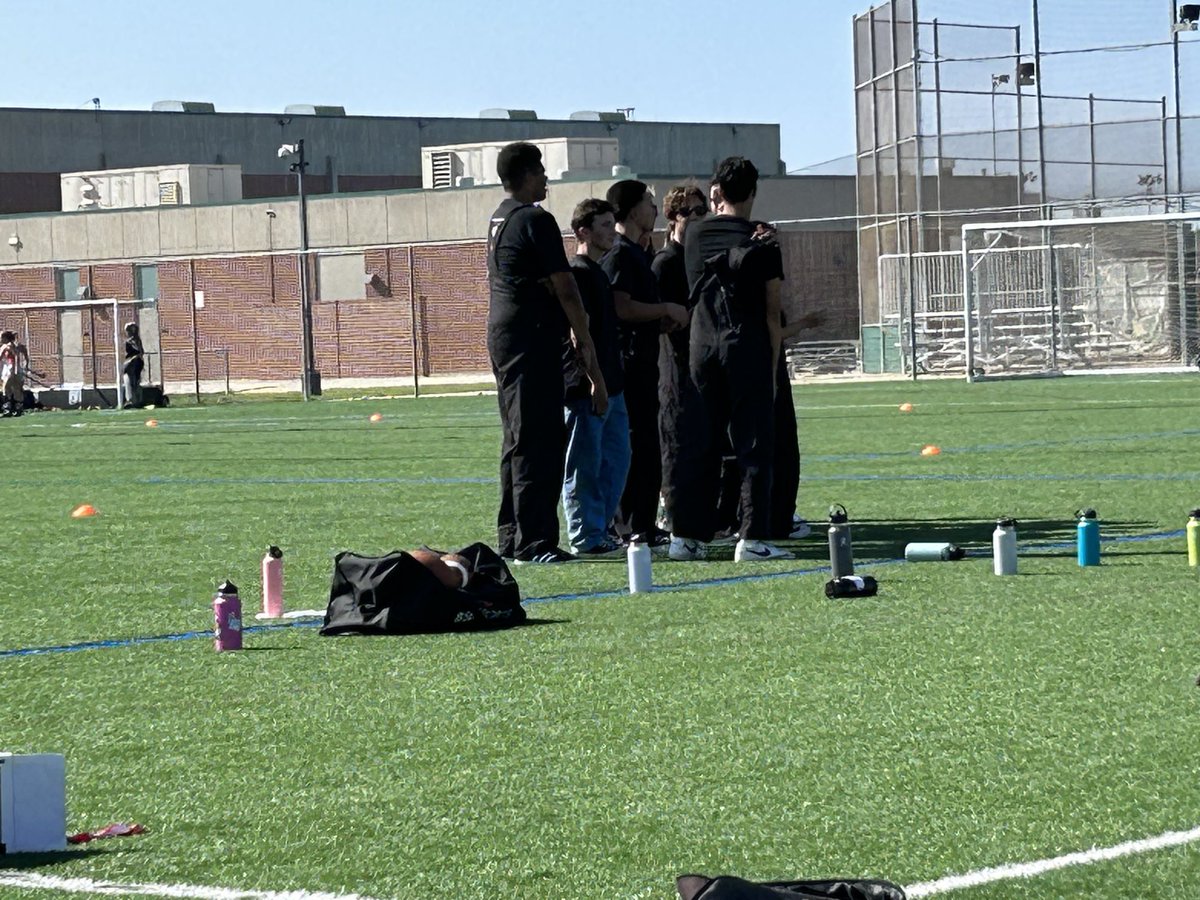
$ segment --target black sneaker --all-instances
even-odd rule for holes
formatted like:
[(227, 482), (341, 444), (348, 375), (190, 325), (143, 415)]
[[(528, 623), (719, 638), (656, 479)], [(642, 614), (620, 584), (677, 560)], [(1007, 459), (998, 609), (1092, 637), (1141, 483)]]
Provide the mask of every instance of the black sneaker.
[(580, 561), (591, 560), (606, 560), (619, 558), (625, 556), (625, 547), (610, 540), (605, 540), (589, 548), (575, 551), (576, 556)]
[(659, 547), (669, 546), (671, 542), (671, 537), (670, 533), (658, 528), (655, 528), (648, 532), (632, 535), (630, 539), (630, 543), (645, 543), (652, 549)]
[(579, 560), (576, 556), (556, 547), (549, 550), (534, 554), (526, 558), (518, 557), (513, 560), (515, 565), (545, 564), (553, 564), (573, 562)]

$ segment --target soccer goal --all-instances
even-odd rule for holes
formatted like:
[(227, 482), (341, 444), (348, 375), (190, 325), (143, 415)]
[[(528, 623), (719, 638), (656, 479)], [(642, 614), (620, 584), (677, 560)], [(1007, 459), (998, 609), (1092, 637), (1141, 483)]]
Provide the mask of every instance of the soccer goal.
[(85, 298), (71, 301), (29, 301), (0, 305), (0, 330), (12, 330), (27, 350), (28, 363), (25, 373), (25, 388), (37, 394), (44, 391), (64, 392), (64, 405), (92, 405), (121, 407), (126, 400), (123, 379), (125, 324), (138, 323), (143, 344), (145, 368), (142, 380), (145, 385), (161, 382), (162, 372), (156, 300)]
[(966, 371), (968, 379), (1030, 375), (1101, 373), (1129, 371), (1184, 371), (1195, 367), (1200, 357), (1200, 326), (1197, 299), (1197, 252), (1200, 247), (1200, 213), (1170, 214), (970, 224), (963, 227), (961, 258)]

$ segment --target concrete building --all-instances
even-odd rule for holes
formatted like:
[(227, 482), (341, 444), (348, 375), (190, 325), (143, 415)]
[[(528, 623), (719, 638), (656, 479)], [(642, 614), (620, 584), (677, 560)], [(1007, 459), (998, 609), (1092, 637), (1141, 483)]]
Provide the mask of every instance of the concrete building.
[(511, 117), (533, 114), (502, 110), (487, 111), (492, 118), (384, 117), (337, 114), (341, 108), (292, 107), (284, 114), (214, 112), (209, 104), (155, 104), (179, 111), (71, 110), (0, 108), (0, 214), (60, 209), (59, 175), (69, 172), (182, 164), (241, 165), (243, 198), (283, 196), (296, 193), (295, 178), (277, 155), (279, 144), (304, 138), (311, 164), (305, 190), (316, 195), (422, 187), (422, 147), (557, 138), (613, 138), (620, 142), (620, 164), (644, 175), (664, 177), (712, 171), (718, 159), (735, 154), (749, 157), (764, 174), (782, 173), (778, 124), (634, 122), (619, 114), (590, 114), (596, 117), (549, 120)]

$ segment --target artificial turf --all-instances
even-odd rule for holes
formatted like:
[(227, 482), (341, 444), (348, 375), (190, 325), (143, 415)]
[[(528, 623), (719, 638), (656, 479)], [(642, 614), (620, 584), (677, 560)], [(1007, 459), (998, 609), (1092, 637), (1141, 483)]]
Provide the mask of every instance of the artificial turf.
[[(494, 397), (244, 402), (142, 412), (42, 413), (0, 423), (10, 465), (2, 478), (8, 554), (0, 630), (0, 750), (66, 754), (70, 830), (135, 819), (150, 832), (44, 858), (0, 857), (0, 869), (73, 877), (264, 890), (354, 892), (376, 898), (661, 898), (682, 871), (727, 872), (756, 880), (866, 874), (908, 884), (995, 865), (1044, 858), (1200, 825), (1196, 611), (1200, 588), (1178, 532), (1200, 499), (1200, 398), (1192, 375), (963, 384), (945, 381), (796, 387), (804, 463), (799, 512), (817, 520), (834, 501), (849, 508), (860, 569), (880, 579), (878, 597), (835, 601), (824, 598), (826, 547), (821, 533), (791, 545), (799, 560), (756, 564), (655, 562), (656, 593), (628, 597), (622, 563), (516, 568), (532, 624), (501, 633), (324, 639), (308, 624), (247, 634), (245, 652), (216, 654), (208, 637), (214, 585), (232, 577), (252, 614), (259, 593), (258, 562), (269, 543), (284, 547), (288, 608), (324, 607), (334, 553), (493, 541), (499, 430)], [(958, 897), (1183, 897), (1200, 881), (1200, 851), (1191, 846), (955, 892)], [(1073, 559), (1074, 510), (1094, 506), (1109, 539), (1100, 568), (1081, 570)], [(998, 515), (1016, 516), (1023, 556), (1017, 577), (993, 577), (987, 549)], [(961, 563), (899, 563), (906, 541), (946, 539), (973, 550)], [(11, 652), (93, 641), (112, 646), (26, 655)], [(200, 633), (188, 639), (127, 644), (128, 639)], [(50, 896), (50, 892), (0, 887), (3, 896)], [(82, 502), (100, 510), (93, 519), (68, 516)]]

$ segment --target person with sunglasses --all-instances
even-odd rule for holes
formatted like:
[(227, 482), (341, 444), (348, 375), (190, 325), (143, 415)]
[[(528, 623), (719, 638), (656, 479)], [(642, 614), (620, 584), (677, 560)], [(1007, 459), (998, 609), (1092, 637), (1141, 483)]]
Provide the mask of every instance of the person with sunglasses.
[[(689, 423), (697, 418), (683, 414), (685, 404), (699, 402), (697, 392), (690, 390), (689, 359), (690, 328), (664, 331), (659, 338), (659, 431), (662, 466), (662, 495), (664, 519), (658, 523), (669, 532), (676, 498), (676, 466), (681, 444), (697, 437), (683, 433)], [(700, 187), (693, 181), (673, 187), (663, 198), (663, 212), (668, 227), (666, 243), (653, 259), (652, 270), (657, 280), (660, 295), (664, 302), (676, 303), (690, 311), (688, 283), (684, 264), (683, 239), (689, 223), (703, 218), (709, 212), (706, 199)]]

